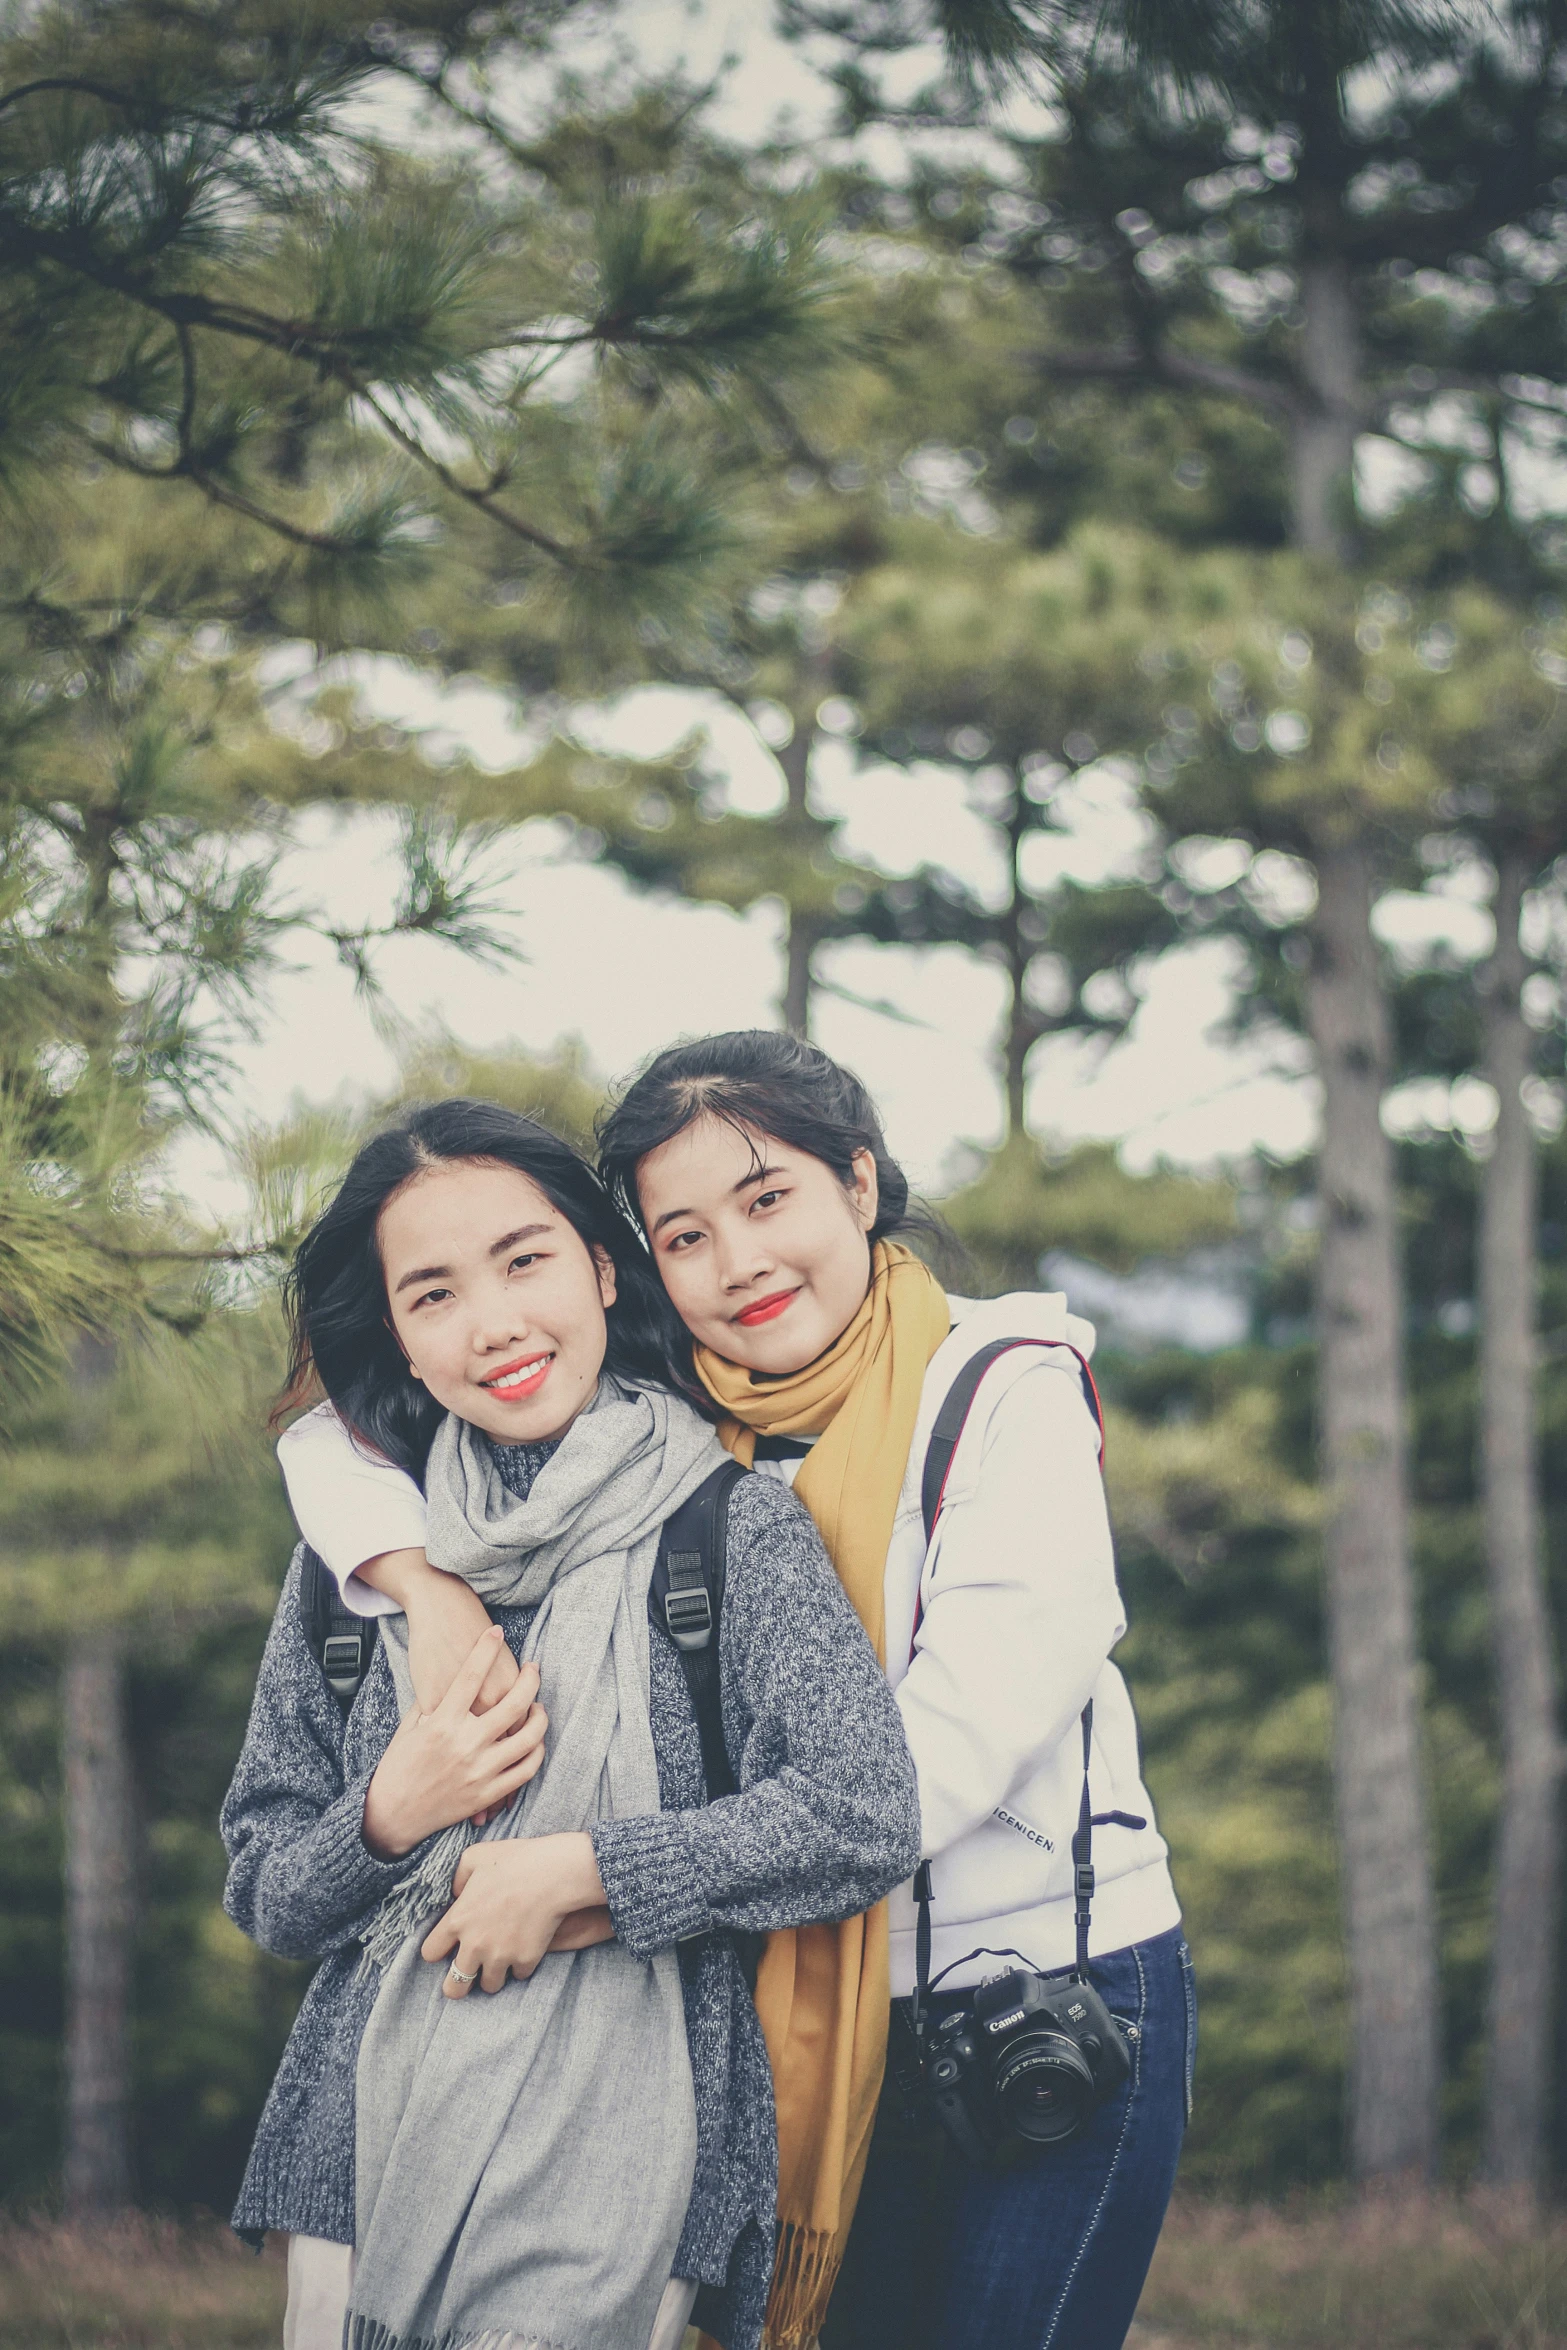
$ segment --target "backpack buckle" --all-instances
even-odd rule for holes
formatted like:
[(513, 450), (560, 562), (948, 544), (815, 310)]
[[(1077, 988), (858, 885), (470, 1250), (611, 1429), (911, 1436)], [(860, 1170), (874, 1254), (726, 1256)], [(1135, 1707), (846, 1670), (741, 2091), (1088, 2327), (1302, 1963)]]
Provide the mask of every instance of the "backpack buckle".
[(714, 1618), (700, 1551), (671, 1551), (667, 1559), (668, 1589), (663, 1598), (665, 1625), (677, 1647), (689, 1653), (703, 1650), (710, 1644)]
[(351, 1696), (357, 1692), (364, 1673), (363, 1634), (330, 1635), (323, 1643), (322, 1662), (324, 1675), (330, 1687), (340, 1696)]
[(711, 1639), (713, 1620), (709, 1594), (704, 1586), (682, 1592), (671, 1590), (664, 1598), (665, 1621), (671, 1638), (683, 1651), (700, 1651), (707, 1647)]

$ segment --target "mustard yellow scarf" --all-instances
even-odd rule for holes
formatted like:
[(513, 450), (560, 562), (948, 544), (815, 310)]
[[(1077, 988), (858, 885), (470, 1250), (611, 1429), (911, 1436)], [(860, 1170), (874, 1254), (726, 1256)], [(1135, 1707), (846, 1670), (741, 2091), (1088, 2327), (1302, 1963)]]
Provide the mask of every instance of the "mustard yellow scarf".
[[(768, 1938), (757, 1979), (756, 2004), (774, 2076), (778, 2128), (780, 2240), (767, 2316), (767, 2340), (777, 2350), (794, 2350), (818, 2333), (839, 2267), (863, 2176), (884, 2069), (889, 2005), (888, 1931), (885, 1903), (859, 1917), (775, 1933)], [(951, 1328), (947, 1296), (927, 1266), (899, 1243), (875, 1243), (869, 1289), (855, 1316), (828, 1352), (796, 1374), (754, 1385), (748, 1371), (699, 1346), (695, 1362), (704, 1386), (727, 1415), (718, 1432), (731, 1454), (750, 1466), (759, 1434), (815, 1436), (793, 1488), (817, 1525), (843, 1587), (884, 1663), (884, 1568), (928, 1362)]]

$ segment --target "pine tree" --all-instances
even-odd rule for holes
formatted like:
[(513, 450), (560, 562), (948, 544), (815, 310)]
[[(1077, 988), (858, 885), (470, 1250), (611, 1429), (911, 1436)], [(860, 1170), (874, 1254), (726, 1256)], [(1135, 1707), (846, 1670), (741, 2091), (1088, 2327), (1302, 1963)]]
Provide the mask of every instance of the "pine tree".
[[(1560, 1879), (1561, 1679), (1550, 1619), (1539, 1437), (1540, 1145), (1528, 1104), (1546, 1044), (1527, 1002), (1543, 977), (1521, 938), (1521, 912), (1535, 893), (1557, 893), (1567, 773), (1557, 751), (1559, 677), (1553, 645), (1560, 549), (1516, 485), (1517, 459), (1536, 428), (1492, 398), (1472, 398), (1461, 445), (1427, 452), (1425, 477), (1378, 534), (1397, 575), (1446, 589), (1481, 579), (1512, 609), (1461, 599), (1433, 642), (1472, 671), (1478, 684), (1473, 708), (1458, 712), (1442, 759), (1452, 781), (1439, 810), (1457, 857), (1482, 856), (1492, 869), (1495, 940), (1470, 1001), (1456, 1018), (1450, 981), (1437, 974), (1433, 1019), (1409, 1022), (1413, 1066), (1456, 1076), (1455, 1041), (1494, 1090), (1499, 1108), (1478, 1197), (1479, 1469), (1504, 1779), (1495, 1853), (1485, 2132), (1479, 2172), (1491, 2184), (1538, 2196), (1547, 2177), (1551, 2071), (1538, 2052), (1549, 2041), (1557, 1966), (1556, 1889)], [(1549, 1021), (1551, 1062), (1560, 1070), (1560, 1028)]]
[(1037, 1287), (1042, 1259), (1051, 1251), (1068, 1251), (1114, 1271), (1132, 1272), (1148, 1258), (1179, 1258), (1202, 1246), (1233, 1240), (1237, 1230), (1235, 1186), (1228, 1180), (1200, 1178), (1162, 1167), (1144, 1176), (1132, 1176), (1121, 1166), (1113, 1144), (1090, 1143), (1051, 1157), (1030, 1141), (1020, 1137), (991, 1156), (976, 1175), (942, 1200), (942, 1214), (994, 1292)]
[[(437, 812), (438, 780), (410, 744), (344, 743), (315, 755), (271, 725), (256, 652), (237, 635), (253, 582), (249, 543), (214, 506), (171, 540), (160, 490), (112, 478), (101, 485), (95, 522), (57, 506), (52, 531), (14, 532), (0, 559), (0, 827), (6, 886), (0, 917), (0, 1247), (5, 1251), (3, 1376), (14, 1420), (41, 1379), (64, 1383), (79, 1482), (68, 1536), (53, 1541), (67, 1744), (66, 1863), (69, 1961), (67, 2201), (79, 2215), (109, 2210), (127, 2197), (128, 1938), (131, 1918), (123, 1669), (137, 1611), (161, 1601), (136, 1579), (133, 1507), (82, 1471), (118, 1456), (121, 1401), (150, 1345), (201, 1333), (247, 1265), (268, 1260), (285, 1235), (213, 1236), (163, 1196), (159, 1154), (182, 1123), (224, 1126), (225, 1035), (246, 1024), (284, 940), (313, 913), (278, 900), (274, 869), (291, 802), (361, 796), (396, 801), (407, 809), (405, 885), (386, 924), (344, 930), (321, 908), (312, 920), (358, 973), (370, 975), (377, 937), (412, 930), (491, 954), (504, 946), (464, 852)], [(33, 1575), (32, 1550), (9, 1546), (8, 1577)], [(198, 1542), (193, 1556), (222, 1583), (220, 1557)], [(108, 1583), (89, 1594), (83, 1577), (95, 1557)]]
[[(1348, 823), (1374, 824), (1388, 877), (1417, 876), (1415, 845), (1467, 804), (1490, 809), (1489, 842), (1500, 872), (1496, 964), (1515, 960), (1524, 839), (1538, 858), (1559, 793), (1557, 649), (1542, 631), (1520, 631), (1515, 611), (1479, 593), (1418, 601), (1378, 586), (1345, 613), (1339, 591), (1280, 561), (1253, 565), (1232, 582), (1230, 622), (1214, 606), (1203, 632), (1169, 660), (1172, 689), (1184, 686), (1187, 726), (1173, 725), (1157, 748), (1155, 792), (1177, 845), (1173, 860), (1202, 897), (1206, 923), (1246, 937), (1258, 959), (1260, 1001), (1315, 1034), (1313, 933), (1335, 909), (1323, 886), (1322, 825), (1337, 804)], [(1515, 1539), (1499, 1552), (1493, 1515), (1488, 1528), (1494, 1631), (1501, 1677), (1505, 1787), (1496, 1904), (1510, 1931), (1494, 1952), (1489, 2061), (1506, 2075), (1506, 2101), (1488, 2086), (1486, 2157), (1543, 2164), (1546, 2110), (1536, 2020), (1552, 1979), (1556, 1727), (1551, 1645), (1538, 1554)], [(1518, 1001), (1512, 970), (1505, 999), (1485, 1012), (1487, 1059), (1509, 1091), (1522, 1132), (1497, 1134), (1502, 1181), (1488, 1171), (1481, 1372), (1512, 1403), (1532, 1352), (1530, 1295), (1512, 1280), (1511, 1214), (1528, 1207), (1525, 1064), (1508, 1005)], [(1395, 1662), (1378, 1617), (1350, 1626), (1333, 1665), (1340, 1699), (1387, 1716), (1395, 1699)], [(1499, 1428), (1497, 1398), (1483, 1394), (1483, 1489), (1532, 1463), (1529, 1415)], [(1363, 1069), (1368, 1125), (1390, 1083), (1407, 1071), (1390, 1016), (1379, 1024), (1377, 1060)], [(1509, 1499), (1509, 1535), (1528, 1534), (1530, 1478)], [(1212, 835), (1208, 860), (1180, 853), (1180, 837)], [(1229, 853), (1236, 833), (1265, 853), (1236, 867)], [(1390, 1397), (1384, 1441), (1395, 1442), (1400, 1414)], [(1535, 2077), (1523, 2080), (1520, 2034), (1531, 2047)], [(1224, 588), (1223, 558), (1207, 557), (1216, 592)], [(1295, 867), (1270, 872), (1266, 855), (1283, 852)], [(1317, 909), (1307, 911), (1306, 875), (1316, 875)], [(1494, 1202), (1506, 1204), (1508, 1234), (1498, 1234)], [(1397, 1701), (1414, 1713), (1412, 1676)]]
[[(329, 0), (302, 12), (278, 0), (185, 10), (175, 23), (153, 1), (58, 0), (14, 25), (0, 47), (0, 296), (5, 322), (0, 458), (8, 482), (91, 460), (224, 508), (309, 557), (325, 607), (419, 544), (445, 547), (481, 586), (503, 579), (573, 641), (622, 641), (640, 618), (679, 628), (699, 606), (726, 547), (761, 419), (840, 344), (846, 321), (813, 210), (699, 151), (684, 129), (693, 94), (670, 88), (595, 102), (578, 86), (541, 96), (537, 83), (583, 9), (571, 0), (482, 8), (446, 0), (388, 13)], [(408, 149), (366, 127), (398, 99), (415, 110)]]
[[(686, 785), (650, 774), (651, 794), (629, 793), (631, 823), (602, 828), (587, 810), (583, 819), (603, 841), (603, 855), (636, 884), (648, 881), (739, 907), (773, 898), (782, 916), (780, 1014), (784, 1026), (807, 1035), (817, 994), (850, 994), (821, 970), (817, 950), (837, 940), (894, 936), (883, 876), (841, 853), (838, 820), (823, 817), (812, 793), (818, 754), (835, 739), (820, 714), (844, 696), (839, 619), (854, 582), (888, 556), (890, 515), (909, 434), (897, 357), (905, 343), (905, 322), (874, 270), (848, 263), (862, 348), (777, 411), (778, 461), (755, 482), (745, 566), (707, 607), (701, 636), (642, 630), (649, 675), (725, 701), (757, 727), (778, 762), (783, 806), (763, 820), (727, 820), (697, 734), (681, 766)], [(823, 190), (824, 216), (842, 222), (844, 206)], [(651, 819), (637, 830), (638, 808)]]
[[(447, 0), (386, 12), (326, 0), (303, 16), (275, 0), (185, 13), (175, 37), (158, 7), (63, 0), (0, 44), (0, 303), (10, 327), (0, 368), (0, 480), (36, 495), (81, 466), (125, 470), (164, 493), (180, 520), (205, 501), (250, 533), (258, 575), (287, 574), (271, 611), (254, 595), (247, 624), (294, 629), (331, 647), (393, 651), (445, 676), (478, 672), (545, 712), (652, 677), (747, 696), (734, 619), (777, 537), (770, 485), (803, 440), (799, 414), (863, 337), (818, 197), (708, 132), (701, 91), (616, 71), (596, 84), (565, 70), (589, 12), (575, 0), (482, 9)], [(752, 827), (739, 854), (702, 833), (716, 800), (708, 774), (651, 776), (621, 795), (607, 829), (577, 797), (592, 763), (568, 756), (535, 768), (519, 815), (556, 812), (633, 882), (738, 904), (781, 895), (799, 945), (848, 885), (804, 799), (803, 749), (785, 755), (792, 806), (765, 846)], [(541, 804), (547, 777), (562, 789), (558, 810)]]
[[(1429, 655), (1465, 681), (1452, 700), (1439, 754), (1450, 783), (1442, 804), (1458, 845), (1484, 856), (1494, 871), (1494, 941), (1461, 1027), (1474, 1067), (1494, 1089), (1498, 1112), (1480, 1188), (1477, 1258), (1479, 1466), (1503, 1767), (1493, 1898), (1494, 1935), (1487, 2018), (1487, 2098), (1480, 2173), (1492, 2184), (1538, 2193), (1546, 2173), (1552, 2075), (1540, 2056), (1556, 1977), (1561, 1745), (1559, 1677), (1547, 1587), (1537, 1425), (1539, 1165), (1530, 1107), (1543, 1041), (1529, 1007), (1529, 983), (1544, 976), (1524, 940), (1525, 902), (1532, 890), (1559, 891), (1558, 861), (1567, 851), (1567, 761), (1562, 742), (1567, 684), (1558, 625), (1522, 625), (1518, 612), (1472, 592), (1454, 596), (1427, 641)], [(1561, 1066), (1558, 1024), (1552, 1058)]]
[(1009, 1142), (1025, 1136), (1027, 1061), (1040, 1040), (1069, 1033), (1111, 1041), (1123, 1034), (1137, 1006), (1137, 976), (1176, 933), (1167, 909), (1137, 878), (1095, 889), (1035, 876), (1030, 859), (1042, 836), (1063, 828), (1058, 803), (1072, 769), (1140, 739), (1160, 698), (1139, 663), (1151, 636), (1180, 604), (1179, 570), (1162, 547), (1129, 536), (1086, 531), (1051, 555), (1022, 554), (990, 539), (965, 542), (948, 531), (904, 526), (890, 561), (861, 580), (836, 623), (839, 671), (860, 708), (860, 755), (907, 766), (922, 756), (959, 767), (970, 807), (992, 831), (1001, 870), (1001, 888), (990, 892), (923, 870), (860, 911), (865, 934), (913, 944), (959, 943), (999, 963), (1006, 989), (998, 1054)]
[[(916, 101), (907, 120), (978, 120), (984, 77), (1038, 69), (1051, 92), (1056, 129), (1012, 144), (1020, 175), (995, 193), (973, 260), (1036, 290), (1040, 328), (1030, 364), (1054, 394), (1095, 383), (1190, 402), (1195, 420), (1239, 411), (1272, 434), (1282, 462), (1287, 537), (1329, 566), (1347, 562), (1367, 538), (1354, 475), (1358, 437), (1380, 429), (1429, 464), (1444, 457), (1441, 395), (1457, 389), (1504, 416), (1511, 446), (1555, 445), (1558, 178), (1567, 131), (1558, 90), (1563, 32), (1552, 12), (1523, 4), (1492, 13), (1320, 4), (1198, 11), (1156, 5), (971, 7), (959, 0), (927, 12), (969, 84)], [(1401, 1684), (1414, 1672), (1401, 1428), (1384, 1407), (1398, 1391), (1402, 1319), (1391, 1166), (1365, 1073), (1386, 1069), (1389, 1029), (1383, 972), (1368, 927), (1379, 876), (1376, 833), (1349, 826), (1310, 843), (1320, 890), (1309, 1012), (1325, 1091), (1321, 1343), (1323, 1469), (1336, 1499), (1328, 1573), (1339, 1632), (1365, 1608), (1381, 1622)], [(1357, 2021), (1351, 2140), (1361, 2176), (1430, 2172), (1437, 2134), (1436, 1980), (1414, 1712), (1364, 1737), (1341, 1701), (1338, 1775)], [(897, 42), (885, 11), (819, 13), (796, 5), (795, 21)], [(850, 115), (866, 120), (882, 109), (872, 73), (856, 61), (840, 77)]]
[[(59, 1667), (66, 1930), (63, 2191), (68, 2213), (92, 2220), (132, 2200), (134, 1977), (143, 1834), (128, 1718), (128, 1675), (149, 1652), (175, 1655), (204, 1627), (265, 1617), (273, 1604), (278, 1539), (265, 1450), (255, 1442), (278, 1335), (274, 1315), (209, 1314), (199, 1335), (162, 1332), (162, 1343), (79, 1339), (65, 1374), (35, 1385), (9, 1418), (0, 1614), (8, 1644)], [(166, 1282), (159, 1303), (173, 1312), (177, 1292)]]

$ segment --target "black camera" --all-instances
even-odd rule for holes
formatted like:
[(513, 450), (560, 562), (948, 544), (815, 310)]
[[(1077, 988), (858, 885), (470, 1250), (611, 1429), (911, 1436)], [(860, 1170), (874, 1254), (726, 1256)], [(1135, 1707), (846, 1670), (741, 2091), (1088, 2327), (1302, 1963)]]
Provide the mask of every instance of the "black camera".
[(930, 2109), (967, 2159), (990, 2167), (1038, 2147), (1061, 2144), (1081, 2134), (1095, 2110), (1125, 2086), (1132, 2061), (1123, 2032), (1091, 1985), (1072, 1974), (1047, 1976), (1019, 1967), (981, 1983), (967, 2002), (928, 2028), (922, 2059)]

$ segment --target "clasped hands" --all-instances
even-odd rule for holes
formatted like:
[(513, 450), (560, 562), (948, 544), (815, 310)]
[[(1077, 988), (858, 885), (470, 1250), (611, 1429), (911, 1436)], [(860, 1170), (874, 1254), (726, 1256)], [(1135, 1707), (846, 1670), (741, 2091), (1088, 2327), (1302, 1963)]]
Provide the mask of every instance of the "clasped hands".
[(498, 1991), (510, 1975), (526, 1980), (548, 1951), (581, 1949), (614, 1937), (590, 1836), (582, 1832), (474, 1844), (463, 1854), (454, 1877), (455, 1901), (424, 1941), (420, 1955), (429, 1962), (449, 1962), (443, 1989), (448, 1998), (465, 1997), (475, 1981), (488, 1993)]
[[(430, 1705), (415, 1659), (417, 1708), (405, 1716), (372, 1777), (364, 1804), (364, 1842), (382, 1857), (399, 1857), (428, 1836), (464, 1818), (487, 1820), (536, 1775), (544, 1760), (547, 1715), (537, 1701), (538, 1667), (514, 1665), (499, 1627), (485, 1626), (438, 1701)], [(427, 1961), (447, 1961), (493, 1993), (512, 1975), (527, 1978), (548, 1950), (576, 1950), (614, 1937), (590, 1837), (577, 1833), (477, 1844), (463, 1854), (454, 1879), (454, 1903), (421, 1947)], [(443, 1987), (448, 1997), (463, 1997), (472, 1986), (450, 1972)]]

